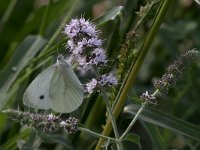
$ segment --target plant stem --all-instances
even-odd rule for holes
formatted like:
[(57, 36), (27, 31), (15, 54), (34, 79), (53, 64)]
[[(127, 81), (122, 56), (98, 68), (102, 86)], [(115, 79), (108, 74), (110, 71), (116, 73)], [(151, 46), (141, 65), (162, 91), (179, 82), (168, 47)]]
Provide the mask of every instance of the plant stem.
[(94, 136), (98, 138), (101, 137), (105, 139), (110, 140), (117, 143), (119, 141), (116, 139), (111, 137), (105, 136), (90, 130), (86, 128), (80, 127), (79, 125), (78, 130), (79, 130), (86, 133)]
[(115, 135), (116, 138), (119, 139), (119, 134), (117, 128), (116, 121), (112, 113), (112, 110), (110, 105), (109, 102), (108, 98), (104, 89), (102, 88), (100, 88), (102, 93), (103, 98), (105, 102), (108, 113), (111, 120), (111, 121)]
[[(137, 57), (136, 62), (133, 62), (131, 66), (130, 70), (127, 75), (120, 89), (116, 98), (117, 102), (113, 110), (113, 113), (116, 119), (118, 117), (120, 113), (124, 106), (125, 101), (129, 90), (132, 86), (135, 80), (137, 74), (151, 45), (153, 42), (153, 38), (154, 40), (157, 30), (158, 32), (159, 27), (167, 12), (172, 1), (173, 0), (163, 0), (163, 1), (159, 10), (155, 17), (154, 21), (147, 37)], [(102, 135), (108, 135), (111, 133), (112, 129), (110, 118), (106, 123)], [(101, 148), (101, 146), (104, 141), (103, 139), (99, 139), (99, 140), (95, 149), (96, 150), (100, 150)]]
[[(137, 120), (139, 116), (143, 111), (145, 107), (147, 104), (147, 102), (143, 102), (145, 103), (142, 103), (142, 105), (138, 111), (133, 119), (126, 130), (124, 132), (120, 138), (119, 139), (120, 141), (124, 139), (124, 138), (128, 133), (131, 129)], [(155, 96), (159, 94), (159, 90), (158, 89), (151, 95), (154, 96)]]
[(146, 103), (142, 103), (142, 106), (140, 108), (131, 122), (128, 127), (119, 139), (120, 141), (124, 139), (124, 138), (131, 129), (137, 120), (139, 116), (143, 111), (146, 105)]
[[(115, 136), (118, 141), (119, 137), (119, 133), (118, 132), (115, 118), (112, 112), (111, 106), (110, 106), (108, 98), (104, 89), (103, 88), (99, 88), (101, 89), (101, 92), (103, 96), (103, 98), (105, 102), (106, 106), (109, 116), (108, 120), (109, 119), (110, 119), (112, 124)], [(121, 142), (117, 142), (117, 144), (116, 142), (118, 150), (123, 150), (123, 146), (122, 146)]]
[(159, 90), (157, 89), (152, 95), (152, 96), (156, 96), (159, 95)]

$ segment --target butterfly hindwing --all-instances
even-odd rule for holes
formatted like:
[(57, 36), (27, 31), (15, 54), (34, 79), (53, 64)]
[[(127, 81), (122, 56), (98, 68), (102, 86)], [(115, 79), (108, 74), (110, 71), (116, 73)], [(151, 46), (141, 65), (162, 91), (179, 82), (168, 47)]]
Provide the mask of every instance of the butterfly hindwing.
[(84, 90), (82, 86), (82, 85), (74, 72), (71, 67), (66, 61), (65, 63), (61, 63), (58, 65), (57, 66), (51, 81), (49, 92), (50, 101), (50, 105), (53, 110), (57, 112), (66, 113), (67, 113), (71, 112), (75, 110), (82, 104), (84, 95)]
[(49, 98), (49, 91), (50, 85), (53, 75), (55, 71), (55, 67), (54, 65), (50, 67), (41, 72), (31, 83), (27, 88), (23, 96), (23, 104), (29, 107), (31, 107), (39, 109), (50, 109)]

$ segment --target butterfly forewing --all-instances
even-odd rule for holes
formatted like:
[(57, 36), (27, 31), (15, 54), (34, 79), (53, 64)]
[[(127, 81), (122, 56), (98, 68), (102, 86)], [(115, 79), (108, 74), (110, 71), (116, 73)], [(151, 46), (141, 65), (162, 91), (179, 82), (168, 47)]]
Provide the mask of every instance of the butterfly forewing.
[(39, 109), (50, 109), (49, 98), (49, 90), (52, 77), (55, 71), (55, 66), (51, 66), (40, 73), (31, 83), (26, 90), (23, 96), (23, 104), (29, 107), (31, 107)]
[(72, 69), (70, 65), (66, 62), (64, 63), (58, 64), (55, 71), (51, 81), (49, 92), (50, 101), (50, 105), (53, 110), (57, 112), (66, 113), (67, 113), (71, 112), (75, 110), (82, 104), (84, 95), (84, 90), (81, 83)]

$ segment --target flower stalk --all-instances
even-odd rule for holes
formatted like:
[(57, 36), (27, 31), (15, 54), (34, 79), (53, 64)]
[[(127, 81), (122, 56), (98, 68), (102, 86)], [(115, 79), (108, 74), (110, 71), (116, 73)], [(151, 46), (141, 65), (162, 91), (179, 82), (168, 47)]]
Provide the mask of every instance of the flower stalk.
[[(171, 65), (167, 68), (167, 72), (162, 76), (162, 78), (155, 83), (153, 83), (157, 85), (156, 88), (157, 88), (153, 94), (148, 94), (148, 92), (147, 91), (140, 96), (140, 100), (143, 101), (143, 102), (140, 108), (136, 114), (127, 128), (119, 139), (119, 141), (122, 141), (131, 129), (139, 117), (139, 116), (143, 111), (144, 110), (146, 105), (151, 104), (157, 104), (156, 97), (160, 95), (164, 95), (163, 96), (167, 94), (169, 88), (171, 88), (176, 82), (179, 78), (182, 73), (182, 72), (191, 62), (195, 60), (200, 56), (200, 52), (194, 49), (192, 50), (190, 50), (185, 53), (180, 55), (176, 61), (174, 61), (172, 65)], [(159, 85), (159, 89), (158, 87)]]

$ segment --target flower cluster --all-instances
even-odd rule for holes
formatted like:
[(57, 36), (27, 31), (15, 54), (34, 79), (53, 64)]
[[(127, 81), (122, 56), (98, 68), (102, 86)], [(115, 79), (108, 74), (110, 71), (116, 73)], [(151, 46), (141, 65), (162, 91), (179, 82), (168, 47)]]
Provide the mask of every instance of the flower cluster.
[(43, 114), (37, 114), (15, 110), (7, 109), (8, 110), (4, 110), (3, 112), (9, 115), (11, 119), (22, 124), (24, 124), (31, 128), (35, 130), (38, 130), (47, 133), (54, 134), (61, 133), (63, 130), (70, 134), (75, 133), (77, 130), (78, 121), (76, 118), (70, 117), (66, 120), (61, 119), (60, 117), (52, 114), (45, 115)]
[(156, 105), (157, 104), (156, 97), (154, 95), (150, 95), (147, 90), (145, 93), (144, 93), (140, 96), (140, 100), (144, 101), (142, 102), (147, 102), (147, 103)]
[(64, 34), (66, 34), (68, 38), (67, 45), (67, 49), (69, 49), (72, 54), (73, 58), (77, 61), (79, 65), (85, 69), (92, 69), (90, 68), (94, 65), (98, 65), (107, 63), (107, 59), (103, 48), (101, 47), (102, 45), (102, 41), (103, 40), (99, 39), (99, 35), (100, 31), (96, 30), (96, 26), (83, 18), (79, 19), (72, 19), (69, 24), (65, 25), (64, 32)]
[[(102, 65), (106, 65), (108, 61), (104, 50), (102, 47), (102, 41), (99, 37), (100, 31), (96, 29), (96, 26), (87, 20), (83, 18), (79, 19), (73, 19), (68, 23), (70, 24), (65, 25), (64, 32), (68, 39), (66, 48), (70, 51), (72, 55), (70, 57), (71, 61), (73, 60), (77, 62), (80, 67), (87, 70), (92, 69), (96, 71), (95, 69)], [(117, 83), (117, 79), (111, 74), (105, 74), (95, 77), (98, 79), (92, 79), (89, 83), (85, 84), (85, 92), (87, 92), (90, 94), (96, 89), (100, 86), (109, 86), (116, 85)]]
[(179, 78), (183, 71), (186, 67), (187, 66), (200, 55), (200, 53), (196, 50), (192, 49), (194, 50), (190, 50), (183, 54), (179, 56), (179, 57), (173, 64), (168, 67), (166, 72), (162, 77), (161, 79), (154, 82), (154, 86), (158, 89), (160, 94), (162, 95), (166, 95), (168, 92), (169, 88), (170, 88), (176, 84), (176, 82)]
[(77, 119), (73, 117), (70, 117), (66, 120), (61, 122), (60, 125), (62, 125), (64, 127), (65, 131), (66, 131), (71, 134), (75, 133), (77, 131), (78, 119)]
[(93, 78), (90, 82), (86, 84), (86, 90), (90, 95), (94, 90), (94, 89), (98, 87), (99, 86), (108, 86), (117, 85), (118, 83), (118, 82), (114, 75), (112, 74), (104, 74), (100, 76), (98, 80)]

